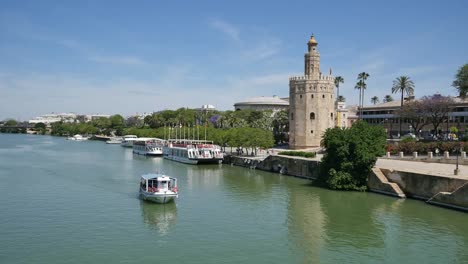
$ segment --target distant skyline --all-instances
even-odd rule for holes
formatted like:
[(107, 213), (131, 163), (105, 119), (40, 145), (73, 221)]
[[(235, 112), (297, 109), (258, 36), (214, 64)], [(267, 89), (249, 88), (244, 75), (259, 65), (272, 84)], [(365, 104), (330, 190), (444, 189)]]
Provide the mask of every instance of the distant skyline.
[(386, 94), (391, 94), (392, 80), (402, 75), (408, 75), (415, 82), (415, 97), (439, 93), (446, 95), (457, 95), (456, 90), (451, 85), (457, 70), (468, 61), (468, 35), (466, 31), (468, 8), (468, 1), (278, 1), (170, 1), (13, 1), (5, 0), (0, 7), (0, 120), (10, 118), (25, 120), (47, 113), (73, 112), (83, 114), (117, 114), (128, 115), (184, 107), (197, 108), (210, 103), (220, 110), (234, 110), (233, 104), (251, 97), (278, 95), (282, 97), (289, 97), (289, 76), (303, 75), (304, 55), (311, 32), (316, 37), (321, 58), (321, 71), (328, 74), (331, 67), (334, 76), (343, 76), (345, 83), (340, 85), (340, 94), (344, 96), (348, 105), (358, 104), (358, 91), (354, 89), (358, 72), (369, 72), (364, 104), (369, 106), (371, 97), (378, 96), (381, 101)]

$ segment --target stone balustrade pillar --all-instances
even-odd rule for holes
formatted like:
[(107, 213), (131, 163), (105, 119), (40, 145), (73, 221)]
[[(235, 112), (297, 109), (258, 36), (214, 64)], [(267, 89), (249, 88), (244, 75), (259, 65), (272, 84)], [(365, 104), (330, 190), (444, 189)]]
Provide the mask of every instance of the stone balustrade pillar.
[(399, 156), (400, 158), (404, 158), (404, 153), (403, 152), (399, 152)]
[(413, 158), (416, 159), (418, 158), (418, 152), (413, 152)]
[(450, 152), (446, 151), (444, 153), (444, 159), (449, 159), (450, 158), (449, 153)]
[(461, 153), (461, 157), (462, 159), (466, 159), (467, 158), (466, 153), (467, 152), (463, 151)]
[(390, 152), (386, 152), (386, 157), (388, 158), (392, 157), (391, 156)]
[(433, 152), (428, 152), (428, 159), (433, 159)]

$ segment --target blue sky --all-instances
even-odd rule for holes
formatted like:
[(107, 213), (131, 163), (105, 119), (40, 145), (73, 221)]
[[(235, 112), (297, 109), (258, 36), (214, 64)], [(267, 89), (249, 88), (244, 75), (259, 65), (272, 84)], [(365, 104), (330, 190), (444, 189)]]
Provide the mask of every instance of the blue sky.
[(345, 82), (340, 88), (340, 93), (346, 97), (348, 104), (357, 104), (358, 95), (354, 87), (358, 73), (364, 71), (370, 74), (365, 102), (370, 105), (370, 97), (375, 95), (381, 97), (391, 93), (392, 80), (401, 75), (408, 75), (414, 80), (416, 97), (440, 92), (445, 95), (455, 95), (457, 91), (450, 85), (458, 68), (468, 62), (468, 1), (182, 1), (3, 1), (0, 6), (0, 119), (13, 118), (23, 120), (51, 112), (102, 113), (127, 115), (183, 107), (199, 107), (204, 104), (211, 104), (221, 110), (233, 109), (233, 103), (255, 96), (289, 96), (288, 76), (303, 75), (303, 58), (310, 33), (314, 33), (319, 43), (322, 71), (327, 73), (331, 67), (334, 75), (344, 76)]

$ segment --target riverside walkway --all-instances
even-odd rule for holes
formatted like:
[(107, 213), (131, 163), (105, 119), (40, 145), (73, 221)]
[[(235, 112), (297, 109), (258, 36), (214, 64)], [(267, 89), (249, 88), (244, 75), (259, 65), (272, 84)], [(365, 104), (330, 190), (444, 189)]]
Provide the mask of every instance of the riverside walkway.
[(454, 171), (456, 167), (456, 164), (435, 163), (415, 161), (408, 161), (393, 159), (379, 158), (376, 163), (376, 167), (404, 171), (434, 175), (447, 177), (464, 179), (468, 179), (468, 165), (459, 165), (459, 174), (454, 176)]
[[(410, 172), (422, 174), (426, 174), (447, 177), (453, 178), (468, 179), (468, 165), (459, 165), (459, 174), (454, 176), (454, 171), (457, 165), (452, 164), (437, 162), (431, 163), (432, 162), (427, 162), (411, 160), (403, 160), (396, 158), (379, 158), (376, 163), (376, 167), (393, 170), (405, 171)], [(255, 160), (263, 160), (266, 156), (271, 155), (278, 155), (278, 153), (286, 149), (269, 149), (269, 154), (265, 151), (261, 151), (257, 153), (257, 156), (243, 155), (243, 157), (248, 159)], [(324, 154), (316, 154), (318, 155), (310, 160), (316, 160), (320, 161)], [(294, 157), (300, 159), (307, 159), (309, 158)], [(316, 151), (317, 149), (306, 150), (309, 151)]]

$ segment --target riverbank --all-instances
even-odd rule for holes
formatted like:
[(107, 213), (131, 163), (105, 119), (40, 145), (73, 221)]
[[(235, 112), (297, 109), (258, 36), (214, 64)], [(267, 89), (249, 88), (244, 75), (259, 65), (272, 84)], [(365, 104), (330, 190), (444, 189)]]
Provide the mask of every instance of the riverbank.
[[(468, 211), (468, 166), (464, 165), (458, 165), (459, 175), (453, 175), (455, 167), (453, 164), (444, 164), (413, 161), (393, 160), (379, 158), (369, 178), (368, 186), (369, 191), (401, 198), (410, 198), (427, 201), (427, 203), (464, 211)], [(314, 159), (276, 155), (253, 157), (231, 155), (227, 155), (222, 163), (254, 169), (268, 171), (305, 179), (313, 180), (317, 178), (319, 171), (319, 166), (321, 155), (319, 155)]]

